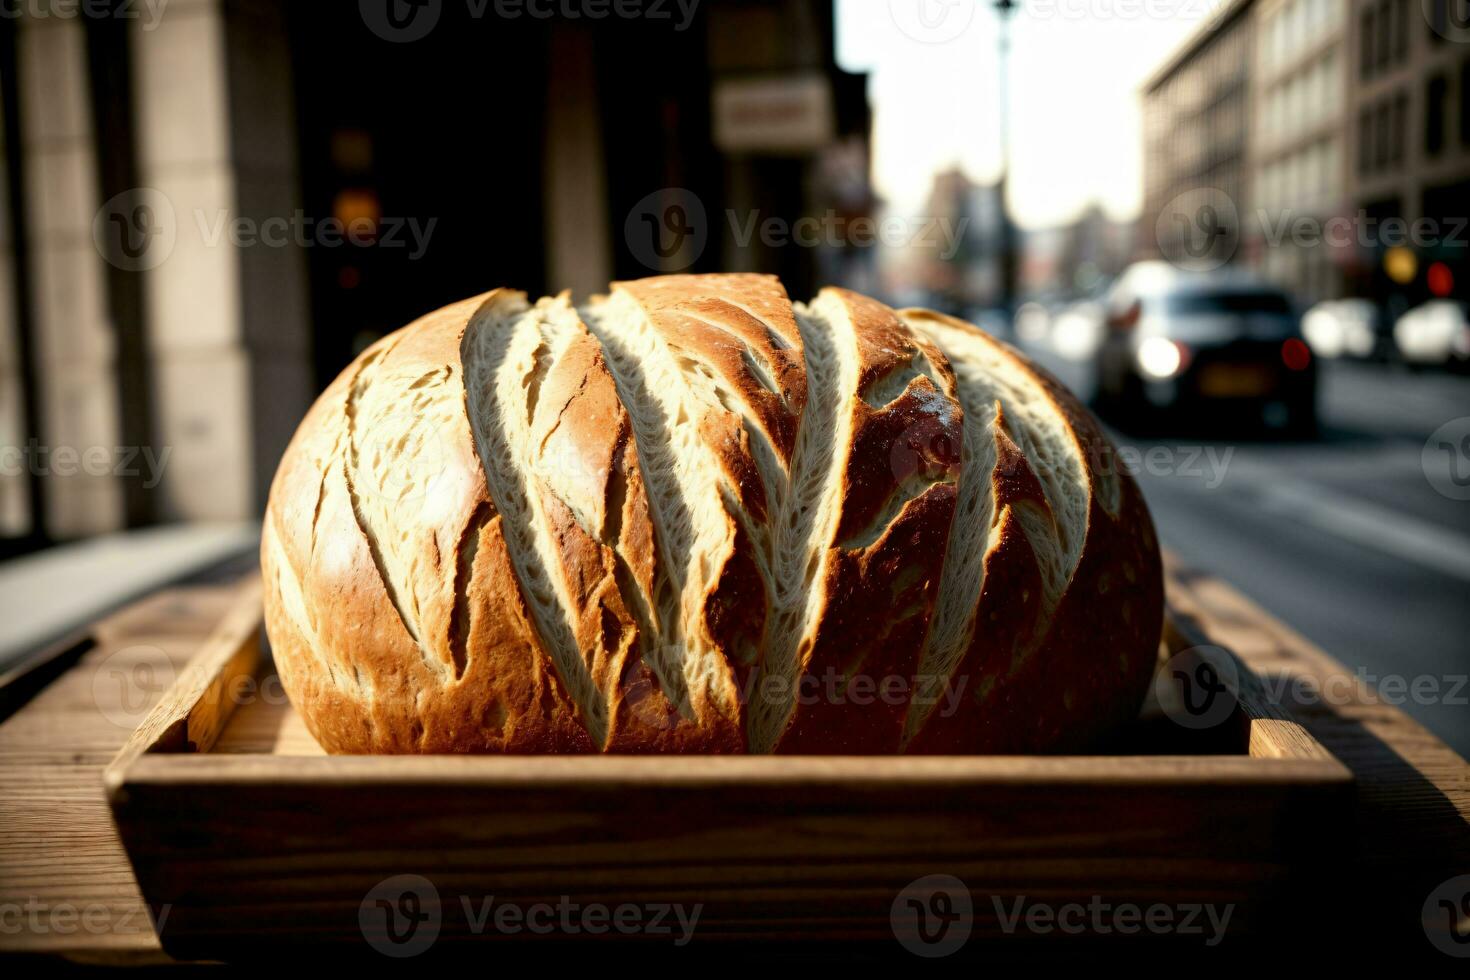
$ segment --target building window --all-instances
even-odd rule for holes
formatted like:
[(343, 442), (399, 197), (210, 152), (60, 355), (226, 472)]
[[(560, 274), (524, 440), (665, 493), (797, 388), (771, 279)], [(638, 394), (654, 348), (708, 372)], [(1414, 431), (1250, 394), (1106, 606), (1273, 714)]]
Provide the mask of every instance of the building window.
[(1372, 114), (1372, 133), (1370, 153), (1369, 173), (1378, 173), (1386, 167), (1386, 152), (1388, 129), (1388, 121), (1387, 104), (1380, 101), (1374, 108)]
[(1384, 70), (1390, 64), (1393, 42), (1393, 27), (1390, 8), (1388, 0), (1384, 0), (1377, 5), (1375, 17), (1376, 25), (1373, 65), (1375, 73)]
[(1394, 0), (1393, 54), (1394, 62), (1400, 64), (1406, 62), (1408, 54), (1409, 18), (1409, 12), (1410, 0)]
[(1444, 144), (1445, 104), (1447, 93), (1447, 81), (1443, 75), (1437, 75), (1429, 80), (1426, 89), (1425, 120), (1425, 151), (1428, 156), (1435, 157), (1442, 151)]
[(1459, 137), (1461, 145), (1470, 147), (1470, 57), (1462, 62), (1460, 67), (1458, 108), (1459, 126)]
[(1364, 7), (1360, 15), (1360, 27), (1359, 31), (1360, 45), (1359, 57), (1360, 65), (1360, 78), (1365, 81), (1372, 78), (1374, 65), (1374, 56), (1375, 18), (1372, 4)]
[(1390, 162), (1397, 166), (1403, 163), (1406, 155), (1405, 151), (1407, 140), (1406, 130), (1408, 110), (1408, 101), (1406, 93), (1401, 92), (1393, 99), (1392, 122), (1392, 142)]
[(1358, 171), (1360, 175), (1366, 176), (1371, 173), (1373, 165), (1372, 152), (1372, 112), (1365, 107), (1360, 113), (1358, 121)]

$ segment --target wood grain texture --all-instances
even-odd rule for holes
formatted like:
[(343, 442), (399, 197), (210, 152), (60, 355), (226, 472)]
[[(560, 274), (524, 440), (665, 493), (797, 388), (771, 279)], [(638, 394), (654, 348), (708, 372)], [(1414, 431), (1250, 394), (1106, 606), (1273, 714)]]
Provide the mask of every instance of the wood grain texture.
[[(390, 870), (406, 870), (464, 895), (530, 904), (564, 896), (579, 904), (701, 902), (700, 938), (877, 939), (890, 929), (890, 905), (905, 884), (935, 871), (973, 876), (1001, 894), (1047, 892), (1052, 900), (1180, 902), (1203, 891), (1246, 907), (1231, 927), (1239, 933), (1259, 926), (1290, 891), (1290, 882), (1323, 855), (1331, 837), (1317, 832), (1347, 806), (1351, 774), (1296, 725), (1249, 689), (1250, 670), (1242, 669), (1236, 722), (1207, 754), (1104, 755), (1085, 757), (714, 757), (320, 756), (287, 702), (268, 696), (212, 701), (206, 715), (220, 739), (190, 746), (178, 730), (198, 712), (192, 702), (226, 688), (248, 671), (259, 614), (256, 595), (246, 594), (106, 775), (117, 821), (149, 903), (174, 909), (163, 932), (164, 947), (179, 957), (226, 958), (279, 943), (361, 945), (360, 905)], [(445, 939), (483, 938), (451, 901), (444, 906)], [(1186, 626), (1169, 631), (1169, 655), (1206, 639)], [(1192, 745), (1187, 728), (1154, 727), (1180, 753)], [(977, 928), (996, 933), (1000, 925), (994, 907), (977, 909)], [(265, 662), (256, 691), (271, 690), (271, 667)], [(820, 922), (801, 911), (822, 908)]]
[[(102, 909), (111, 925), (102, 930), (0, 932), (0, 950), (51, 953), (86, 962), (149, 962), (166, 958), (146, 923), (140, 892), (108, 816), (100, 774), (147, 712), (163, 688), (127, 692), (106, 681), (108, 671), (145, 664), (180, 672), (231, 606), (233, 590), (213, 587), (168, 590), (96, 624), (94, 650), (0, 726), (0, 904)], [(1343, 831), (1323, 886), (1335, 889), (1333, 930), (1319, 935), (1330, 945), (1349, 927), (1424, 942), (1416, 917), (1431, 884), (1470, 869), (1470, 766), (1403, 713), (1355, 686), (1349, 699), (1285, 705), (1305, 729), (1355, 773), (1357, 806), (1332, 824)], [(771, 921), (845, 935), (839, 927), (865, 908), (870, 914), (856, 934), (892, 946), (886, 923), (871, 919), (873, 902), (892, 900), (897, 857), (870, 834), (827, 841), (833, 822), (812, 818), (788, 838), (810, 844), (808, 860), (748, 858), (741, 866), (739, 887), (711, 889), (712, 868), (692, 854), (661, 886), (668, 895), (701, 893), (707, 902), (732, 898), (726, 921), (730, 937), (763, 933)], [(1107, 879), (1117, 901), (1155, 887), (1157, 870), (1122, 854), (1086, 857), (1077, 852), (1098, 830), (1031, 824), (1029, 811), (1018, 810), (1014, 822), (1037, 828), (1029, 853), (1025, 847), (966, 855), (946, 853), (942, 833), (914, 843), (925, 864), (998, 891), (1027, 884), (1036, 899), (1059, 894), (1080, 875)], [(1270, 683), (1296, 679), (1320, 691), (1351, 676), (1343, 668), (1216, 580), (1170, 563), (1170, 604)], [(464, 838), (442, 836), (461, 810), (479, 805), (468, 798), (437, 818), (430, 811), (405, 812), (404, 822), (440, 834), (439, 854), (427, 866), (448, 902), (498, 861), (512, 894), (530, 895), (535, 888), (523, 870), (538, 861), (560, 861), (588, 891), (628, 882), (653, 887), (636, 863), (591, 864), (577, 841), (534, 833), (523, 842), (534, 861), (509, 868), (521, 843), (506, 843), (498, 854), (485, 840), (517, 820), (510, 812)], [(249, 767), (283, 762), (250, 755), (321, 755), (277, 692), (266, 691), (236, 711), (209, 755), (144, 758), (136, 765), (170, 764), (167, 778), (207, 802), (224, 754)], [(344, 784), (370, 780), (373, 763), (413, 765), (414, 759), (292, 759), (299, 774), (276, 790), (275, 800), (292, 821), (315, 821), (306, 798), (329, 764)], [(252, 886), (299, 898), (308, 922), (321, 925), (320, 893), (294, 891), (301, 879), (289, 863), (222, 861), (210, 871), (240, 885), (247, 906)], [(1195, 880), (1238, 881), (1241, 865), (1193, 857), (1153, 821), (1133, 820), (1138, 838), (1172, 855), (1179, 873)], [(1094, 782), (1069, 810), (1093, 805), (1093, 794), (1132, 794), (1135, 760), (1091, 758)], [(1228, 837), (1247, 864), (1256, 859), (1248, 845), (1262, 810), (1225, 806), (1209, 828)], [(835, 904), (820, 858), (826, 848), (863, 847), (864, 858), (848, 862), (850, 893)], [(1297, 933), (1300, 916), (1241, 906), (1248, 927)], [(408, 801), (375, 801), (349, 817), (359, 823), (393, 819), (393, 807), (410, 810)], [(1256, 760), (1170, 760), (1186, 785), (1202, 765), (1254, 765)], [(766, 787), (761, 819), (790, 810), (789, 788)], [(228, 932), (232, 908), (202, 904), (203, 923)], [(348, 881), (365, 889), (382, 877), (382, 867), (367, 861)], [(449, 766), (414, 778), (457, 781), (456, 766), (478, 760), (440, 760)], [(1222, 885), (1199, 901), (1246, 897), (1245, 888)], [(925, 767), (957, 760), (922, 760), (911, 779), (940, 778)], [(1067, 764), (1065, 759), (1027, 760), (1033, 772)], [(250, 843), (253, 830), (245, 820), (230, 831)], [(1005, 764), (989, 775), (1003, 794)], [(749, 853), (760, 855), (762, 842), (748, 830)], [(903, 806), (902, 792), (871, 806)], [(822, 778), (840, 781), (842, 762)], [(1275, 771), (1294, 779), (1290, 761)], [(269, 845), (263, 830), (251, 846)], [(697, 833), (682, 845), (697, 848)]]
[[(93, 645), (72, 668), (37, 694), (0, 726), (0, 907), (20, 909), (21, 929), (0, 931), (0, 951), (59, 955), (82, 962), (149, 963), (166, 961), (111, 818), (100, 775), (238, 596), (235, 585), (165, 589), (98, 622), (89, 632)], [(90, 917), (91, 927), (67, 918)]]
[(228, 610), (176, 680), (121, 749), (103, 776), (109, 786), (117, 784), (127, 766), (145, 752), (209, 752), (238, 705), (255, 698), (253, 686), (245, 682), (258, 670), (263, 632), (260, 581), (252, 576), (235, 590)]

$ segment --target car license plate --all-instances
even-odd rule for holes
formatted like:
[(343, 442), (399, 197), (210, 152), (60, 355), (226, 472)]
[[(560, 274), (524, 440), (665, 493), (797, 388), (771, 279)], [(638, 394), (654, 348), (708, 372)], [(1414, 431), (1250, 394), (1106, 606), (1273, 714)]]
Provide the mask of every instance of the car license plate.
[(1207, 397), (1231, 398), (1258, 397), (1266, 394), (1274, 387), (1271, 373), (1260, 366), (1246, 365), (1209, 365), (1201, 371), (1199, 383), (1200, 392)]

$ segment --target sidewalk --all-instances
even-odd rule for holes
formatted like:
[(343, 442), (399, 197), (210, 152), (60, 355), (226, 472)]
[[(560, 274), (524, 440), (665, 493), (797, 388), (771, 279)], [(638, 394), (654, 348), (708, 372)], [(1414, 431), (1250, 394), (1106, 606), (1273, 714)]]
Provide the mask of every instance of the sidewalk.
[(131, 599), (258, 546), (260, 525), (255, 521), (238, 524), (178, 524), (104, 536), (55, 547), (0, 565), (0, 673), (10, 668), (38, 647), (98, 618), (103, 613)]

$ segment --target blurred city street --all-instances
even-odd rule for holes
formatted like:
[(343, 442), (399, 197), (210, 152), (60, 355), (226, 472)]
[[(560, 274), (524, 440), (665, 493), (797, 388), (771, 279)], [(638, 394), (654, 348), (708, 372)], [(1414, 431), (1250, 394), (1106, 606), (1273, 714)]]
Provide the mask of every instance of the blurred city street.
[[(1136, 471), (1166, 546), (1194, 567), (1217, 573), (1368, 680), (1382, 685), (1390, 677), (1436, 685), (1432, 696), (1415, 696), (1410, 689), (1386, 699), (1418, 719), (1463, 754), (1470, 754), (1470, 691), (1464, 687), (1464, 655), (1470, 628), (1470, 509), (1435, 489), (1425, 471), (1424, 444), (1442, 425), (1470, 411), (1470, 376), (1441, 373), (1412, 374), (1394, 364), (1324, 361), (1319, 404), (1321, 431), (1315, 439), (1296, 441), (1260, 433), (1220, 433), (1203, 440), (1192, 430), (1144, 435), (1112, 430), (1123, 460), (1140, 459)], [(1033, 344), (1026, 348), (1084, 398), (1092, 392), (1091, 368)]]
[[(1469, 755), (1470, 396), (1470, 41), (1447, 0), (1212, 0), (1199, 4), (743, 0), (625, 6), (597, 16), (570, 5), (205, 0), (148, 6), (107, 0), (64, 15), (44, 3), (0, 21), (0, 93), (6, 129), (0, 244), (0, 558), (12, 580), (0, 666), (39, 650), (129, 596), (191, 571), (260, 518), (281, 454), (313, 399), (366, 347), (427, 311), (498, 286), (586, 299), (613, 282), (674, 273), (767, 272), (803, 301), (829, 285), (961, 316), (1038, 356), (1108, 420), (1170, 548), (1189, 565), (1217, 574), (1389, 693), (1408, 683), (1401, 706)], [(119, 574), (131, 543), (149, 574)], [(1222, 425), (1259, 419), (1255, 433)], [(527, 137), (507, 153), (504, 133)]]
[(311, 962), (455, 963), (711, 961), (1053, 963), (1359, 965), (1365, 948), (1412, 977), (1470, 952), (1470, 0), (0, 0), (0, 954), (55, 968)]

